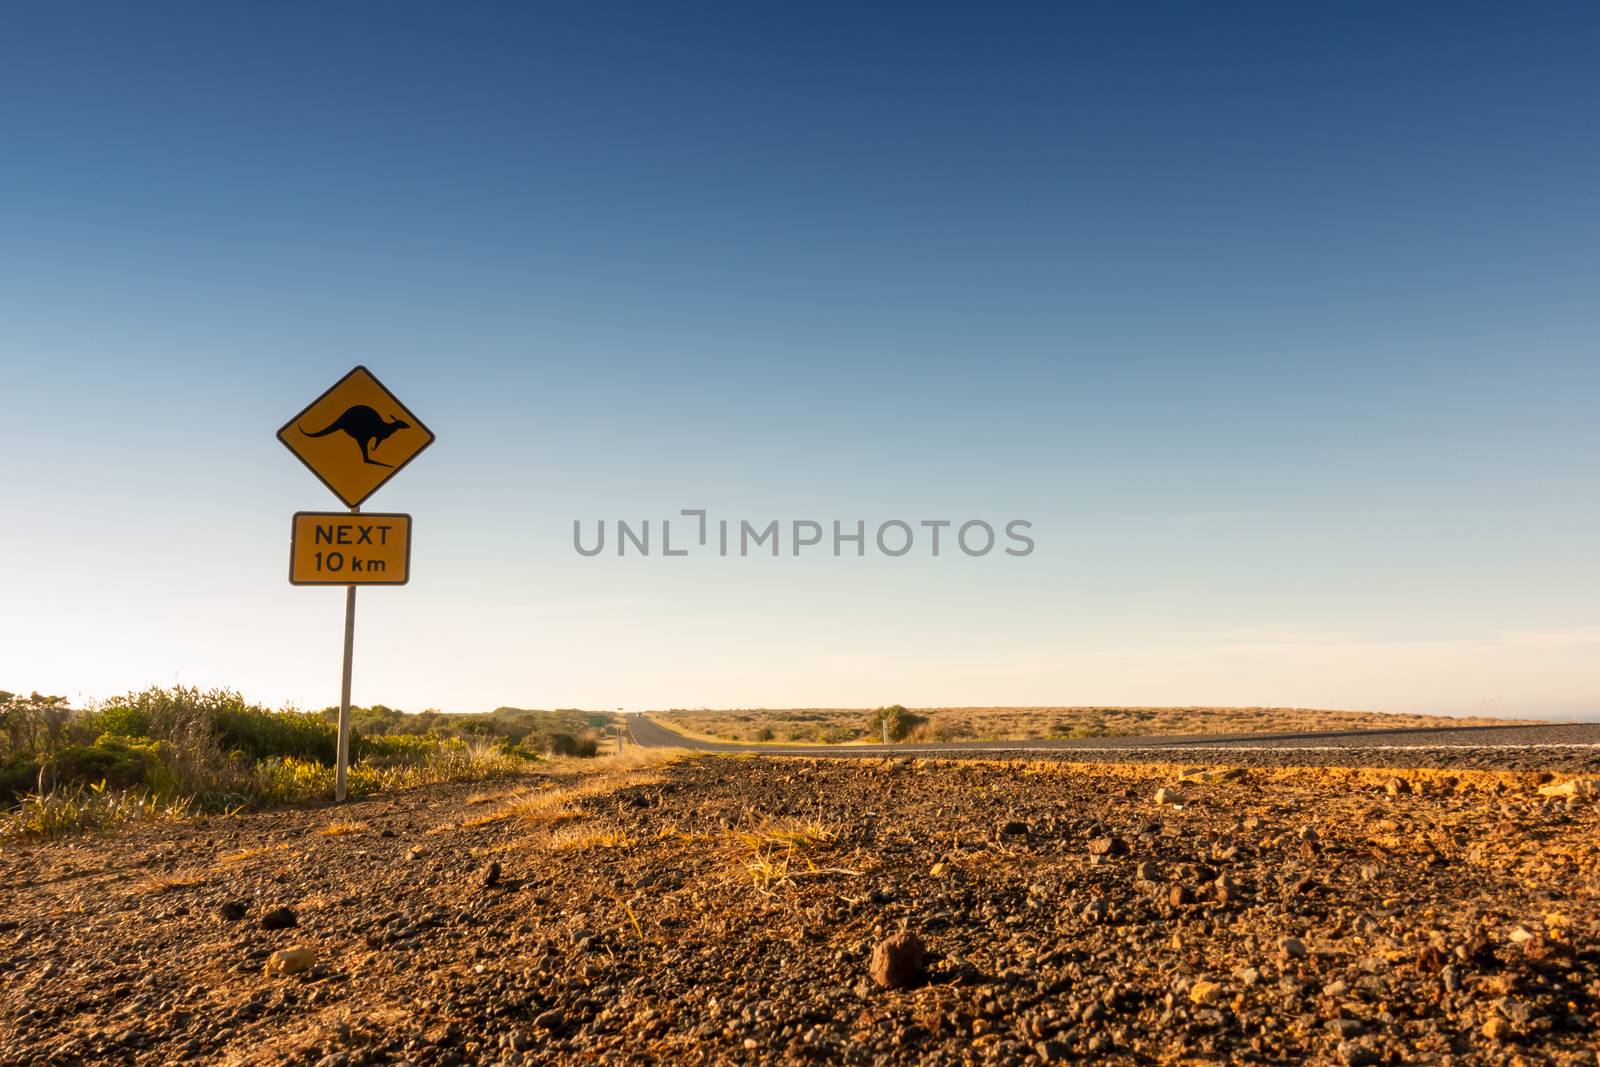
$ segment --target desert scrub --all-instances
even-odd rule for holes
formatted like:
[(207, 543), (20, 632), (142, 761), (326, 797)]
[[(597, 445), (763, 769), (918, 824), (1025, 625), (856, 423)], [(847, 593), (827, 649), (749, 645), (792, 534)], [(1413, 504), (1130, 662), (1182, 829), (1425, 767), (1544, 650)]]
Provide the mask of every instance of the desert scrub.
[[(347, 781), (348, 794), (358, 796), (428, 784), (473, 781), (518, 775), (529, 769), (529, 757), (506, 751), (494, 743), (422, 738), (403, 746), (403, 757), (395, 747), (383, 747), (384, 755), (358, 760), (350, 766)], [(295, 804), (330, 799), (334, 794), (335, 772), (333, 766), (294, 757), (259, 760), (253, 770), (252, 800), (259, 804)]]

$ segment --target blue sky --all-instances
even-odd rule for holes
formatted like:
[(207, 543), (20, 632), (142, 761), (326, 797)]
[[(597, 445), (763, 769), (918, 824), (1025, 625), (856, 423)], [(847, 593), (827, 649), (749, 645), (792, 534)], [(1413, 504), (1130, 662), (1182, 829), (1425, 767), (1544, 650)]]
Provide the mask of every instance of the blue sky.
[[(353, 364), (368, 364), (438, 435), (438, 443), (367, 504), (416, 516), (412, 584), (360, 594), (355, 699), (407, 707), (1145, 703), (1334, 706), (1474, 714), (1594, 715), (1600, 677), (1594, 396), (1600, 395), (1600, 148), (1591, 133), (1600, 77), (1600, 15), (1589, 5), (1016, 5), (226, 5), (12, 4), (0, 42), (0, 390), (8, 520), (0, 526), (0, 686), (99, 697), (158, 681), (233, 685), (262, 700), (320, 707), (337, 699), (341, 594), (284, 582), (290, 512), (338, 505), (272, 437), (276, 428)], [(571, 549), (571, 522), (672, 517), (687, 506), (736, 520), (1030, 519), (1038, 548), (1029, 558), (583, 559)]]

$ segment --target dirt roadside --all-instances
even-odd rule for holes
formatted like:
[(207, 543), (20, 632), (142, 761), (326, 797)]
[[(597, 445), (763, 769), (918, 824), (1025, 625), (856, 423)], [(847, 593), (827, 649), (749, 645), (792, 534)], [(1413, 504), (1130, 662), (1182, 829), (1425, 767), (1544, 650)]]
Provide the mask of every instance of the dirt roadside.
[[(522, 783), (424, 788), (331, 809), (280, 811), (142, 828), (117, 837), (5, 849), (0, 866), (0, 1064), (67, 1063), (841, 1063), (1242, 1062), (1594, 1064), (1600, 1025), (1600, 811), (1592, 797), (1545, 798), (1529, 773), (1253, 769), (1180, 785), (1177, 766), (884, 762), (703, 756), (609, 775), (539, 777)], [(909, 928), (928, 950), (906, 988), (883, 988), (871, 975), (874, 946)], [(301, 973), (264, 974), (277, 949), (312, 949)], [(276, 908), (291, 909), (296, 926), (263, 929)]]

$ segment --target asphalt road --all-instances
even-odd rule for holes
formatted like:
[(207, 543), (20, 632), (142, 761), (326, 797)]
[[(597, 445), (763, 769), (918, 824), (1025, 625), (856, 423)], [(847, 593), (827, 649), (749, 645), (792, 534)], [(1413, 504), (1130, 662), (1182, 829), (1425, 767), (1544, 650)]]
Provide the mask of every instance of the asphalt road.
[(1069, 761), (1214, 762), (1253, 765), (1289, 765), (1465, 768), (1568, 771), (1600, 771), (1600, 723), (1313, 732), (1088, 738), (1067, 740), (985, 741), (875, 745), (796, 745), (705, 741), (683, 735), (644, 715), (627, 715), (627, 740), (642, 747), (674, 747), (698, 751), (788, 756), (866, 758), (897, 756), (949, 758), (1032, 758)]

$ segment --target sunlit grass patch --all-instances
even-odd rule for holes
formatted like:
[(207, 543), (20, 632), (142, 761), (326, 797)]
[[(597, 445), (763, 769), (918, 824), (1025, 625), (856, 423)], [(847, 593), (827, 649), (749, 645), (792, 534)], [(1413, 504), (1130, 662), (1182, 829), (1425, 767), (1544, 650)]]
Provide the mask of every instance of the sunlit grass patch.
[(833, 841), (837, 835), (833, 830), (816, 820), (779, 819), (769, 820), (749, 829), (737, 829), (728, 831), (730, 838), (752, 851), (771, 848), (800, 849)]
[(557, 851), (620, 850), (632, 849), (640, 842), (620, 830), (581, 830), (573, 829), (552, 834), (546, 841), (546, 848)]
[(206, 883), (209, 878), (202, 872), (184, 872), (165, 875), (154, 875), (134, 883), (133, 888), (135, 892), (146, 895), (157, 895), (188, 888), (193, 888)]
[(370, 828), (365, 821), (335, 821), (320, 827), (316, 832), (319, 836), (332, 837), (360, 833)]
[(243, 849), (218, 856), (216, 861), (217, 865), (224, 865), (231, 866), (247, 862), (253, 859), (264, 857), (277, 852), (285, 851), (289, 848), (285, 842)]

